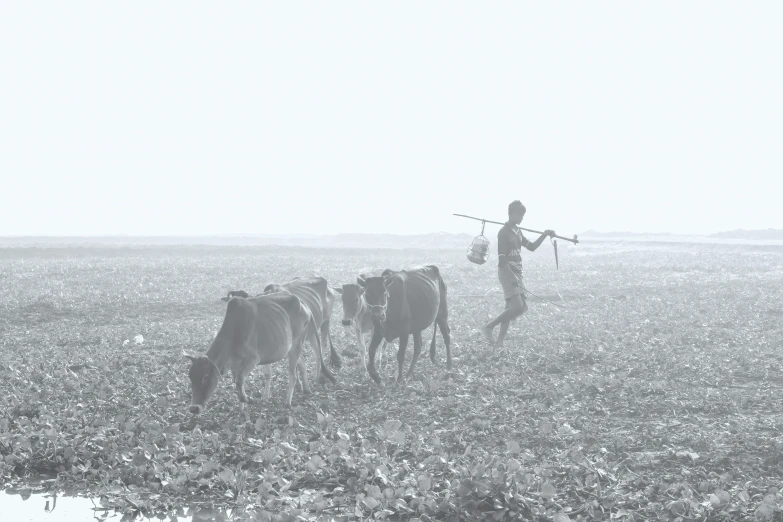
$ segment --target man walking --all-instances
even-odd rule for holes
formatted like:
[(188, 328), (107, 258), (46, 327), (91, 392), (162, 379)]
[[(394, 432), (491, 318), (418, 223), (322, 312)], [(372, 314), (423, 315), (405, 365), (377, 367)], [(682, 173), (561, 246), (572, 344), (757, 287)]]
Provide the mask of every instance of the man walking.
[[(505, 310), (482, 328), (482, 332), (490, 344), (501, 348), (505, 339), (510, 322), (524, 314), (527, 309), (526, 300), (522, 278), (521, 247), (533, 252), (540, 246), (545, 238), (555, 236), (555, 232), (547, 229), (536, 241), (532, 243), (523, 236), (518, 226), (521, 222), (526, 212), (526, 208), (518, 199), (509, 204), (508, 209), (509, 218), (498, 233), (498, 278), (503, 290), (505, 301)], [(493, 342), (492, 331), (500, 323), (500, 330), (497, 342)]]

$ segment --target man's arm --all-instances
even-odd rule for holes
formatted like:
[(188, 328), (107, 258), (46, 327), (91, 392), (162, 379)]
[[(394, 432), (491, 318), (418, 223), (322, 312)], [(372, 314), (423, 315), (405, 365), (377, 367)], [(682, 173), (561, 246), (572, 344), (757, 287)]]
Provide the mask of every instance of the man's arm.
[(534, 252), (542, 243), (546, 238), (556, 235), (553, 230), (545, 230), (539, 237), (536, 241), (532, 243), (528, 241), (526, 247), (529, 251)]

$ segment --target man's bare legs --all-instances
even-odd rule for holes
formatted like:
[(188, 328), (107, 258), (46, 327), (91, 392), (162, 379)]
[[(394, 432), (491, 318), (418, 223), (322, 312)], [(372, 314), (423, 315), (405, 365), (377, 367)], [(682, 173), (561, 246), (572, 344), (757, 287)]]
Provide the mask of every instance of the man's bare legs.
[[(507, 299), (504, 311), (482, 328), (482, 332), (489, 343), (497, 347), (502, 346), (506, 336), (510, 323), (515, 319), (525, 313), (527, 309), (526, 303), (522, 298), (520, 294), (517, 294)], [(492, 331), (499, 323), (501, 326), (497, 342), (493, 342), (492, 335)]]

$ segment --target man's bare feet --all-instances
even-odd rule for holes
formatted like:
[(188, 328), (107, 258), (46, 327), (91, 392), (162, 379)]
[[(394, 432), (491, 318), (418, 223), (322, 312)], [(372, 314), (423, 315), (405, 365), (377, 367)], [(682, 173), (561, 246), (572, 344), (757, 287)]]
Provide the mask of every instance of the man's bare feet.
[(481, 330), (486, 339), (490, 345), (494, 345), (494, 341), (492, 337), (492, 329), (487, 327), (488, 326), (484, 326)]

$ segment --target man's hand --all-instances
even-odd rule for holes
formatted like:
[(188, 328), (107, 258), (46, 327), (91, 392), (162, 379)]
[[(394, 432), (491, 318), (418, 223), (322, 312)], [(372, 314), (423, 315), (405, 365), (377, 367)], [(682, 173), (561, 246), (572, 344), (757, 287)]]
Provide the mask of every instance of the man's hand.
[(554, 237), (556, 234), (554, 230), (548, 229), (544, 231), (544, 235), (551, 237)]

